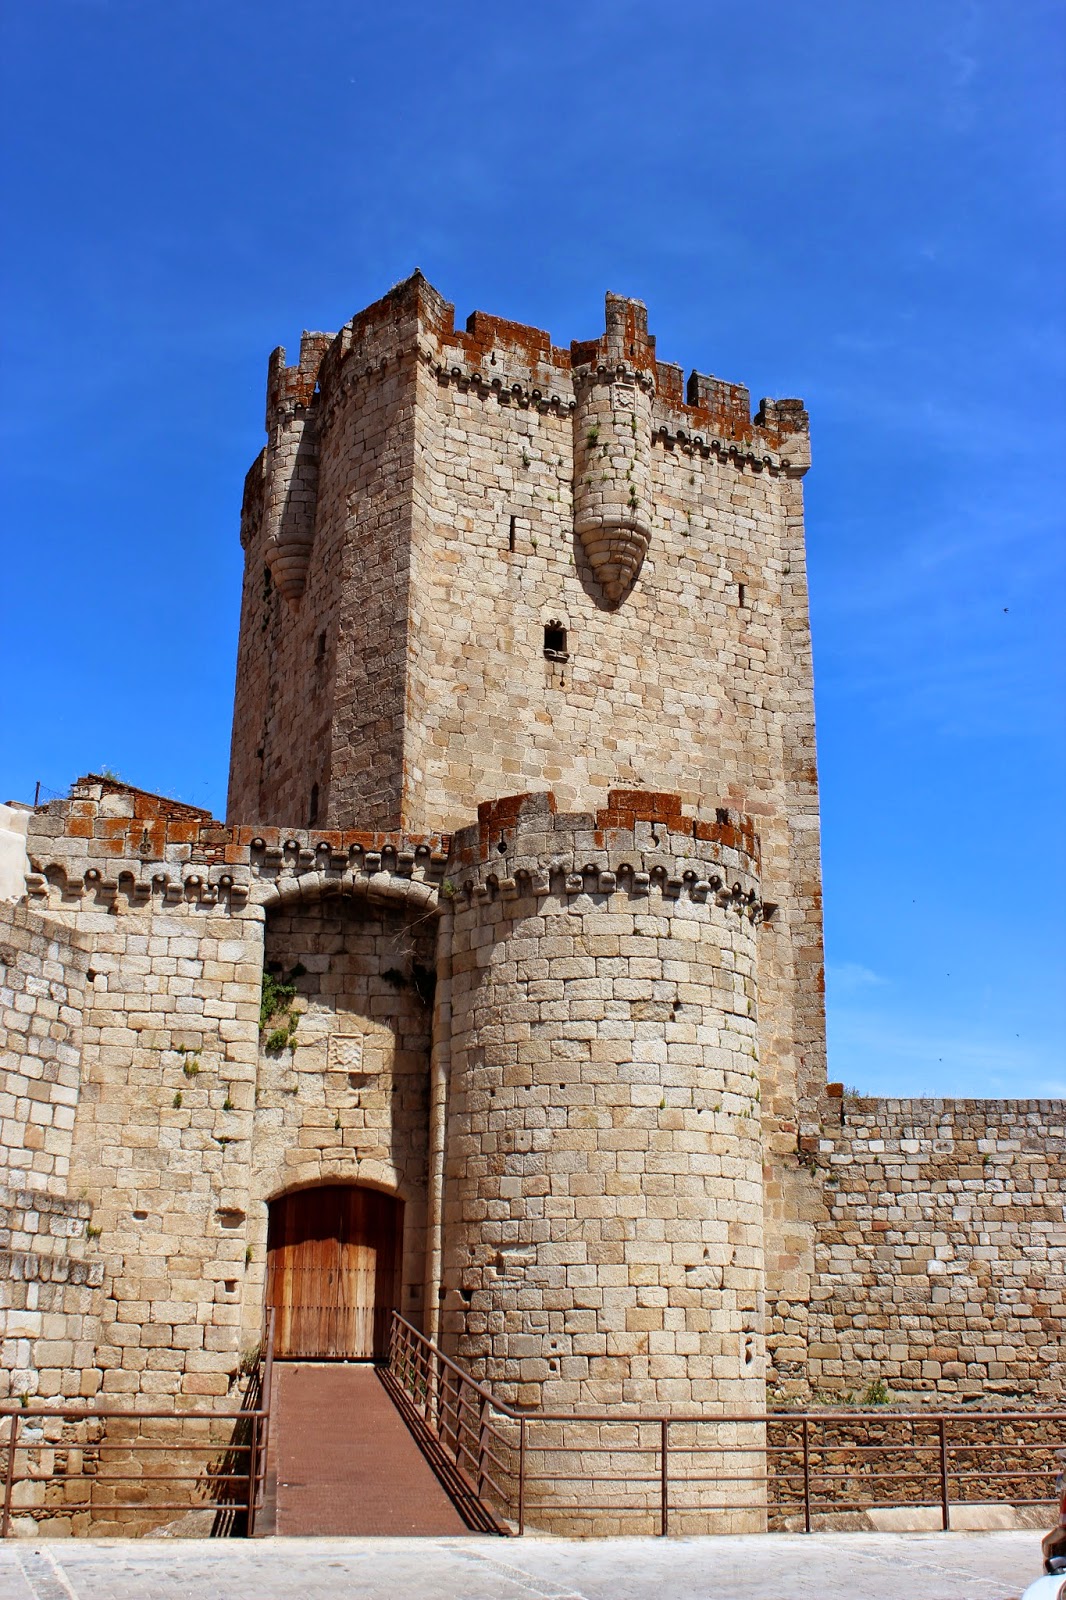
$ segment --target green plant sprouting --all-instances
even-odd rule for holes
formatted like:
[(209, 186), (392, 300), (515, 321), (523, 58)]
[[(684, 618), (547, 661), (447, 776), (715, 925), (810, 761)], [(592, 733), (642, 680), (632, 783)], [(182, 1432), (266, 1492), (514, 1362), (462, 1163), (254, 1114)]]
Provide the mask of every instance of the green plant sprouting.
[[(297, 992), (296, 980), (308, 970), (298, 962), (286, 976), (264, 970), (260, 1009), (260, 1032), (269, 1032), (265, 1042), (267, 1053), (278, 1053), (287, 1048), (294, 1053), (296, 1047), (295, 1038), (300, 1016), (294, 1005)], [(274, 1021), (280, 1024), (271, 1028)]]

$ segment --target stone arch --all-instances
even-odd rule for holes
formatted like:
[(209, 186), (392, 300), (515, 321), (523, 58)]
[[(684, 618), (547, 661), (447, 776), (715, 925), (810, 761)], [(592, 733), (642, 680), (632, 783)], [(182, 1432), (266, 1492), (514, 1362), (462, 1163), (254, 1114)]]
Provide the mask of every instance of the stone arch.
[(327, 1163), (314, 1178), (276, 1184), (261, 1194), (262, 1205), (268, 1207), (287, 1195), (325, 1186), (355, 1186), (388, 1196), (405, 1204), (411, 1197), (411, 1187), (397, 1170), (384, 1163), (363, 1161), (354, 1174), (349, 1164)]
[(260, 880), (254, 898), (266, 913), (281, 906), (312, 904), (322, 899), (340, 895), (369, 901), (375, 904), (390, 904), (413, 914), (419, 912), (436, 913), (439, 908), (439, 893), (435, 884), (387, 871), (365, 872), (351, 870), (341, 873), (315, 870), (271, 880)]

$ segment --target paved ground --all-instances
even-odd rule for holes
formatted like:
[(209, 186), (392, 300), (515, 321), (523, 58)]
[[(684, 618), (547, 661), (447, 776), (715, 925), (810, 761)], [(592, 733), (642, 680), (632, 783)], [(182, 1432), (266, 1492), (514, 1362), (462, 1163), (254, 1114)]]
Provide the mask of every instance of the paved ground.
[(154, 1541), (8, 1542), (0, 1546), (0, 1600), (1013, 1600), (1039, 1572), (1039, 1534), (1029, 1532), (974, 1535), (839, 1534), (742, 1536), (699, 1539), (579, 1541), (534, 1538), (522, 1541), (480, 1537), (453, 1539), (277, 1539), (246, 1541)]
[(274, 1503), (273, 1529), (261, 1522), (260, 1529), (283, 1535), (357, 1535), (462, 1536), (468, 1531), (387, 1393), (376, 1368), (368, 1364), (283, 1363), (275, 1367), (275, 1400), (268, 1465), (268, 1500)]

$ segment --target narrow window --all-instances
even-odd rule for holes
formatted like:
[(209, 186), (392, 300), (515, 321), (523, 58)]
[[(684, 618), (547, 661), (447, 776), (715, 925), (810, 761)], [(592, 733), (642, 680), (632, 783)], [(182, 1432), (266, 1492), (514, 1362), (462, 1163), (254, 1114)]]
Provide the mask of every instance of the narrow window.
[(320, 664), (324, 661), (326, 652), (326, 631), (321, 631), (317, 638), (315, 659), (316, 664)]
[(567, 639), (567, 632), (560, 622), (553, 619), (544, 626), (544, 655), (548, 660), (563, 661), (568, 660)]
[(513, 553), (516, 547), (516, 516), (511, 514), (509, 525), (509, 534), (508, 547), (509, 551)]
[(738, 586), (738, 602), (740, 607), (744, 607), (746, 603), (746, 585), (741, 581)]
[(311, 788), (308, 818), (308, 826), (313, 826), (317, 823), (319, 811), (319, 787), (317, 783), (313, 783)]

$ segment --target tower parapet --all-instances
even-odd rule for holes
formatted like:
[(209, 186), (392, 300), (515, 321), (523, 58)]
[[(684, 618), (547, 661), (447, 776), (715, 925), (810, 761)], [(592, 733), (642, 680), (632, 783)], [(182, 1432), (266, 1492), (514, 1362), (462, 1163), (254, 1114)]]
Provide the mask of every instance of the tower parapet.
[(265, 502), (265, 558), (277, 586), (290, 602), (298, 601), (304, 591), (314, 536), (318, 481), (318, 425), (316, 385), (321, 362), (335, 335), (329, 333), (303, 333), (298, 366), (286, 368), (284, 347), (279, 347), (271, 354), (268, 372), (266, 425), (268, 436)]
[(572, 345), (571, 358), (575, 396), (574, 421), (574, 530), (608, 599), (617, 604), (624, 598), (640, 569), (652, 537), (652, 510), (650, 492), (650, 458), (655, 375), (654, 342), (647, 334), (647, 311), (641, 302), (608, 294), (606, 302), (606, 332), (597, 342)]

